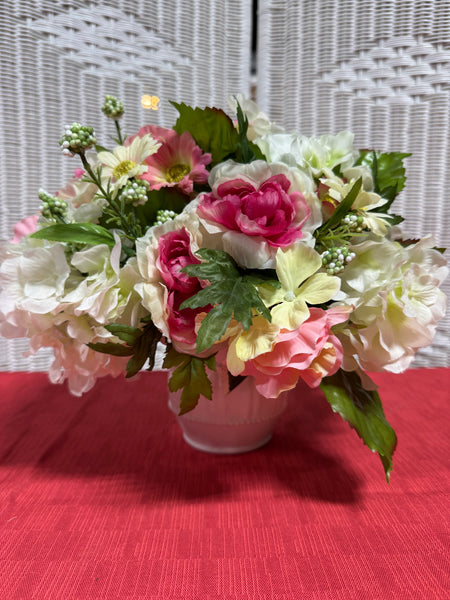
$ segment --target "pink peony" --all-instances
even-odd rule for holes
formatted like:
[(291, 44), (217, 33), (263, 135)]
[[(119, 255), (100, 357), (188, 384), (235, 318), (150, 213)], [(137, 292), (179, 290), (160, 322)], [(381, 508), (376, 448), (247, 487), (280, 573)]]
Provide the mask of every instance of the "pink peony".
[(311, 387), (317, 387), (324, 376), (331, 375), (337, 371), (342, 362), (343, 352), (341, 343), (331, 332), (331, 327), (348, 319), (349, 307), (331, 308), (327, 311), (317, 308), (310, 308), (310, 317), (296, 329), (291, 331), (285, 329), (281, 330), (272, 350), (258, 356), (247, 362), (242, 375), (253, 375), (256, 387), (261, 394), (269, 398), (277, 397), (282, 392), (293, 388), (300, 377)]
[[(139, 130), (137, 135), (141, 137), (149, 133), (162, 144), (158, 151), (146, 159), (145, 164), (149, 166), (147, 172), (142, 174), (141, 178), (148, 181), (151, 189), (157, 190), (163, 187), (178, 187), (183, 193), (188, 194), (192, 192), (194, 183), (206, 183), (208, 179), (208, 172), (205, 167), (211, 162), (211, 154), (203, 153), (200, 147), (196, 145), (195, 141), (189, 132), (184, 132), (179, 136), (175, 131), (152, 125), (147, 125)], [(129, 145), (136, 135), (127, 139), (125, 145)]]
[(277, 174), (263, 181), (258, 188), (248, 181), (241, 179), (235, 179), (219, 184), (215, 193), (204, 194), (199, 201), (197, 212), (203, 218), (221, 225), (229, 230), (239, 232), (248, 236), (257, 236), (264, 239), (271, 247), (286, 247), (302, 237), (302, 226), (312, 213), (300, 191), (288, 192), (292, 184), (284, 174)]

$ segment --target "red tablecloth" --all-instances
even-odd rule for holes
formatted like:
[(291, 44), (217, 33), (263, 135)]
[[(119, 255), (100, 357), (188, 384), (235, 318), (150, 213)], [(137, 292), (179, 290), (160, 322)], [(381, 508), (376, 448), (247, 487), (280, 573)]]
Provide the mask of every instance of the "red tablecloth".
[(387, 416), (400, 437), (390, 485), (386, 484), (380, 461), (331, 410), (319, 391), (296, 390), (271, 442), (263, 449), (240, 456), (215, 456), (196, 451), (185, 444), (173, 416), (166, 407), (167, 383), (165, 373), (141, 374), (139, 381), (100, 380), (94, 389), (82, 398), (71, 397), (63, 386), (50, 386), (44, 374), (1, 374), (0, 379), (0, 596), (1, 600), (182, 599), (261, 600), (450, 599), (448, 551), (448, 398), (449, 370), (413, 370), (400, 376), (376, 375)]

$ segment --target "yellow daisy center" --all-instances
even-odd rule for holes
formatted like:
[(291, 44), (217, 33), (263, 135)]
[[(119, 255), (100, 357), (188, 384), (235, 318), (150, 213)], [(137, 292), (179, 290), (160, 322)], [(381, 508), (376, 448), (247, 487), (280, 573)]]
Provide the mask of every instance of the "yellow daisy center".
[(170, 183), (175, 183), (181, 181), (185, 176), (189, 174), (190, 170), (190, 166), (183, 164), (177, 164), (170, 166), (166, 173), (166, 180)]
[(112, 174), (113, 176), (116, 180), (123, 176), (128, 174), (132, 169), (136, 167), (136, 163), (134, 161), (130, 160), (124, 160), (114, 167)]

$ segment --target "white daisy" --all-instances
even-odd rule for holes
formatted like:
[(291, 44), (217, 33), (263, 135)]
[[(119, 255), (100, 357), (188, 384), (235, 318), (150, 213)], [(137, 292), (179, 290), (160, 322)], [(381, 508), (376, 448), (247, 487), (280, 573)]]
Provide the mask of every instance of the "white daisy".
[(148, 166), (144, 162), (147, 157), (155, 153), (162, 144), (155, 140), (149, 133), (141, 137), (135, 137), (129, 146), (117, 146), (112, 152), (104, 151), (98, 153), (98, 159), (103, 164), (102, 176), (102, 180), (111, 179), (111, 186), (113, 190), (118, 189), (125, 185), (128, 180), (147, 172)]

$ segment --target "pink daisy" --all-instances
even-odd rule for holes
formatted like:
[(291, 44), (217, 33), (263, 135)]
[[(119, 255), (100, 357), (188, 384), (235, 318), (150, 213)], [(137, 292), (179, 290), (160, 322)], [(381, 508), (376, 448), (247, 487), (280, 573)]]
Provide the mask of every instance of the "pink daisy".
[[(163, 187), (178, 187), (183, 193), (188, 194), (192, 192), (194, 183), (206, 183), (209, 175), (205, 167), (211, 162), (211, 154), (202, 152), (201, 148), (197, 146), (191, 134), (187, 131), (179, 135), (174, 131), (153, 125), (147, 125), (139, 130), (137, 135), (141, 137), (150, 133), (157, 141), (161, 142), (161, 146), (155, 154), (146, 158), (145, 162), (148, 166), (147, 172), (142, 174), (141, 178), (148, 181), (151, 189), (157, 190)], [(134, 138), (128, 138), (127, 144), (132, 142)]]

